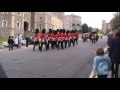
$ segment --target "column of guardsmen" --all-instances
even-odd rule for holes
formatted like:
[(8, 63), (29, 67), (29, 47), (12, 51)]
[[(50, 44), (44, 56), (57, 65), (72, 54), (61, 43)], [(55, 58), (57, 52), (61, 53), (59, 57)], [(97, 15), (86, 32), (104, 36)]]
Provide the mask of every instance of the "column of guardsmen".
[(69, 47), (74, 46), (78, 44), (78, 40), (79, 36), (77, 32), (77, 30), (73, 30), (69, 31), (71, 30), (59, 29), (55, 30), (49, 29), (49, 31), (47, 34), (45, 29), (42, 30), (42, 33), (39, 33), (39, 29), (36, 29), (34, 36), (34, 40), (33, 51), (35, 51), (35, 47), (37, 46), (41, 53), (42, 51), (43, 45), (45, 45), (45, 47), (46, 51), (50, 49), (50, 46), (53, 50), (55, 48), (59, 50), (61, 46), (61, 50), (62, 49)]

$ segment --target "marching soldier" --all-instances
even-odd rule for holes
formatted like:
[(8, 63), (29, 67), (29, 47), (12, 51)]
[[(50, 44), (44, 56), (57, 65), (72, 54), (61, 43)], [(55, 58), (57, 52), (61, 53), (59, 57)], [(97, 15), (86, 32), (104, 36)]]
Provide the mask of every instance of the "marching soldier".
[(56, 40), (55, 35), (55, 30), (53, 30), (52, 41), (52, 49), (54, 49), (55, 43), (55, 38)]
[(62, 28), (61, 35), (61, 48), (64, 49), (63, 42), (64, 44), (64, 38), (63, 34), (64, 30)]
[(76, 44), (78, 44), (79, 35), (78, 34), (76, 30), (75, 29), (76, 40)]
[[(68, 45), (68, 47), (71, 47), (69, 46), (70, 44), (69, 44), (71, 42), (69, 41), (70, 35), (69, 35), (69, 30), (66, 31), (66, 38), (65, 38), (65, 49), (67, 46)], [(68, 44), (67, 43), (68, 43)]]
[(40, 50), (40, 45), (41, 39), (39, 35), (39, 29), (36, 29), (34, 37), (34, 40), (33, 51), (35, 51), (35, 46), (37, 46), (37, 44)]
[(66, 31), (64, 28), (63, 33), (63, 40), (65, 48), (66, 48), (67, 42)]
[(60, 29), (60, 31), (58, 33), (58, 51), (59, 49), (59, 44), (61, 44), (61, 48), (63, 49), (63, 41), (62, 40), (63, 36), (62, 29)]
[(58, 37), (57, 31), (58, 32), (56, 29), (55, 34), (55, 45), (56, 49), (58, 45), (57, 43)]
[(47, 48), (46, 35), (46, 30), (44, 29), (43, 28), (41, 38), (41, 42), (40, 53), (42, 50), (43, 45), (45, 45), (46, 49), (47, 52)]
[(48, 38), (48, 42), (47, 47), (49, 50), (49, 46), (51, 43), (51, 49), (52, 47), (52, 40), (53, 34), (52, 33), (52, 29), (49, 29)]
[(71, 48), (71, 43), (72, 43), (74, 47), (74, 35), (73, 30), (71, 30), (70, 35), (70, 46)]

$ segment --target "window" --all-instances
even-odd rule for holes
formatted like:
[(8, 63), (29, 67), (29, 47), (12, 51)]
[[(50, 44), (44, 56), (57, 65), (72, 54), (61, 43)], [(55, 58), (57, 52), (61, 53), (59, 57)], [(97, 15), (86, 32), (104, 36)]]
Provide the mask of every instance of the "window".
[(2, 23), (2, 27), (7, 27), (7, 20), (3, 20)]
[(8, 14), (8, 12), (3, 12), (3, 14)]
[(18, 12), (18, 16), (19, 15), (22, 13)]
[(18, 20), (17, 24), (17, 28), (20, 28), (20, 22)]

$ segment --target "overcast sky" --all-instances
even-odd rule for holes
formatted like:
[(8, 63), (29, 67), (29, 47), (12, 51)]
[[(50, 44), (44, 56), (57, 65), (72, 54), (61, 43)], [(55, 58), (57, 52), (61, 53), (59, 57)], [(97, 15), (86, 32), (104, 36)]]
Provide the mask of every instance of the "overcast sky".
[(68, 15), (73, 14), (81, 16), (82, 24), (85, 23), (89, 24), (88, 25), (88, 26), (92, 26), (93, 28), (97, 28), (101, 29), (102, 27), (102, 20), (106, 20), (107, 24), (113, 17), (115, 12), (65, 12), (65, 15)]

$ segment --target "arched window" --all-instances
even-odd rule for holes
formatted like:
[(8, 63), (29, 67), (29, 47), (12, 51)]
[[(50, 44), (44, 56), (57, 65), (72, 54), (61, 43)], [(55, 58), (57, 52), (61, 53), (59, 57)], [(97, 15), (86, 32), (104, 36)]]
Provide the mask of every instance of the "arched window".
[(3, 12), (3, 14), (8, 14), (8, 12)]
[(18, 15), (21, 15), (21, 12), (18, 12)]
[(7, 20), (3, 20), (2, 23), (2, 27), (7, 27)]
[(20, 22), (18, 20), (17, 24), (17, 28), (20, 28)]

